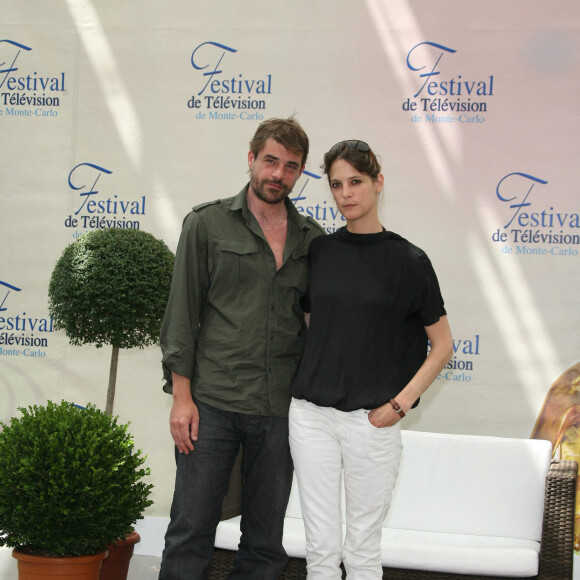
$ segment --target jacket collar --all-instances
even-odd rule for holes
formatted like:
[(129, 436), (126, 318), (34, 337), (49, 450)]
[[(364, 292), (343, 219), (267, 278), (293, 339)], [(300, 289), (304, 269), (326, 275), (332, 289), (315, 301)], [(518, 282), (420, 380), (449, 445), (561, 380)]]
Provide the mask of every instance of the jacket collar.
[[(241, 211), (243, 216), (247, 219), (247, 217), (250, 212), (247, 202), (247, 194), (249, 186), (249, 182), (235, 197), (231, 198), (229, 205), (229, 211)], [(287, 197), (284, 201), (288, 214), (288, 219), (297, 226), (303, 229), (308, 229), (309, 225), (307, 221), (297, 210), (293, 202)]]

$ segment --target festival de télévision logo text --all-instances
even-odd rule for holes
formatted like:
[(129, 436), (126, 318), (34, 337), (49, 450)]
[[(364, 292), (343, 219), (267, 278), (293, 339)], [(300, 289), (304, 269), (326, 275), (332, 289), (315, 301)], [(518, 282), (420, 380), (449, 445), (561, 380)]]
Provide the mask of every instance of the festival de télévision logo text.
[(65, 72), (52, 73), (40, 72), (33, 69), (34, 60), (31, 56), (32, 48), (16, 41), (15, 40), (0, 40), (0, 117), (11, 118), (51, 118), (58, 117), (62, 99), (66, 89), (65, 79)]
[(451, 76), (448, 71), (452, 68), (450, 64), (457, 49), (438, 43), (426, 41), (416, 45), (409, 50), (406, 60), (406, 66), (414, 75), (418, 75), (419, 88), (402, 103), (402, 110), (411, 113), (411, 121), (415, 123), (472, 124), (485, 123), (489, 99), (494, 96), (494, 75), (488, 75), (483, 78), (472, 78), (470, 74), (461, 73)]
[(268, 102), (273, 92), (273, 75), (267, 72), (258, 78), (250, 77), (238, 70), (243, 61), (239, 57), (237, 49), (222, 43), (207, 40), (195, 47), (190, 58), (196, 81), (196, 92), (187, 100), (187, 107), (195, 112), (195, 120), (226, 120), (261, 121), (265, 118), (263, 113), (268, 107)]

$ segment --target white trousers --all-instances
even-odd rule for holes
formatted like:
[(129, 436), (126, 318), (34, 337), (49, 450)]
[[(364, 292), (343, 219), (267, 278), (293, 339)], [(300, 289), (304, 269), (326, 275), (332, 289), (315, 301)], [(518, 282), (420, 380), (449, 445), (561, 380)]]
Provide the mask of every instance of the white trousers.
[[(320, 407), (306, 401), (293, 399), (290, 407), (289, 424), (289, 439), (299, 491), (306, 535), (307, 580), (341, 580), (340, 562), (344, 563), (348, 580), (382, 580), (381, 549), (382, 524), (389, 508), (399, 466), (402, 447), (399, 422), (394, 427), (376, 428), (368, 421), (368, 410), (344, 412), (328, 407)], [(344, 478), (346, 534), (343, 541), (341, 498), (341, 482)]]

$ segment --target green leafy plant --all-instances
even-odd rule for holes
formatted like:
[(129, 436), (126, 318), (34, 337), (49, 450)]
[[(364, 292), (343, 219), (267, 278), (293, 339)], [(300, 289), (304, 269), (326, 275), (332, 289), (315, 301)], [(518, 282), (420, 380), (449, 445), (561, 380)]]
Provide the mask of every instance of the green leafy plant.
[(106, 344), (113, 346), (112, 351), (106, 407), (106, 413), (112, 414), (115, 391), (119, 349), (124, 348), (142, 347), (158, 343), (161, 325), (169, 293), (173, 266), (173, 254), (164, 243), (143, 230), (113, 228), (91, 231), (66, 247), (55, 267), (49, 285), (49, 310), (56, 329), (63, 329), (73, 345), (94, 344), (99, 348)]
[(150, 472), (144, 466), (145, 458), (136, 450), (127, 425), (118, 425), (117, 420), (90, 404), (84, 409), (64, 401), (57, 405), (49, 401), (46, 406), (21, 407), (22, 418), (13, 417), (8, 425), (1, 423), (0, 442), (0, 544), (39, 555), (65, 556), (88, 555), (104, 551), (108, 544), (129, 533), (145, 508), (153, 503), (148, 498), (153, 486), (142, 481)]

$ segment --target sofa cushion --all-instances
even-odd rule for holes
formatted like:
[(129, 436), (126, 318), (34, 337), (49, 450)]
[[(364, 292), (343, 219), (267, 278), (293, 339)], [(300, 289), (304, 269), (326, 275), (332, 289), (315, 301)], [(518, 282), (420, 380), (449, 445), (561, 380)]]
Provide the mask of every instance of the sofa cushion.
[(461, 574), (485, 575), (506, 577), (529, 577), (537, 575), (539, 562), (540, 542), (493, 536), (481, 536), (465, 534), (451, 534), (391, 529), (384, 529), (382, 539), (382, 565), (386, 567), (401, 568)]
[[(390, 511), (384, 523), (382, 543), (382, 563), (384, 567), (405, 568), (466, 574), (476, 574), (515, 577), (527, 577), (537, 575), (543, 516), (545, 482), (551, 459), (551, 445), (548, 441), (402, 431), (403, 451), (400, 470)], [(297, 484), (294, 480), (285, 520), (283, 544), (290, 557), (305, 557), (305, 536)], [(240, 516), (218, 523), (215, 546), (237, 551), (240, 535)]]
[[(300, 500), (297, 481), (296, 480), (296, 475), (294, 474), (290, 497), (286, 512), (286, 517), (298, 518), (302, 518), (302, 513), (300, 504)], [(343, 503), (344, 501), (344, 493), (343, 495)]]
[[(229, 519), (220, 521), (217, 528), (214, 545), (219, 548), (235, 551), (237, 551), (241, 533), (240, 528), (241, 516), (236, 516)], [(305, 543), (305, 536), (302, 540), (303, 544)], [(304, 527), (302, 532), (304, 535)]]
[(400, 471), (394, 492), (392, 504), (384, 524), (388, 528), (525, 539), (540, 541), (542, 528), (545, 482), (551, 459), (551, 445), (548, 441), (491, 437), (426, 433), (402, 430), (403, 450)]
[[(540, 544), (534, 541), (484, 536), (422, 532), (408, 530), (384, 529), (382, 539), (382, 565), (386, 567), (404, 568), (462, 574), (479, 574), (515, 577), (528, 577), (537, 575)], [(305, 532), (302, 518), (286, 517), (284, 531), (283, 544), (289, 557), (305, 558)], [(237, 550), (240, 536), (240, 516), (219, 523), (215, 545), (230, 550)]]

